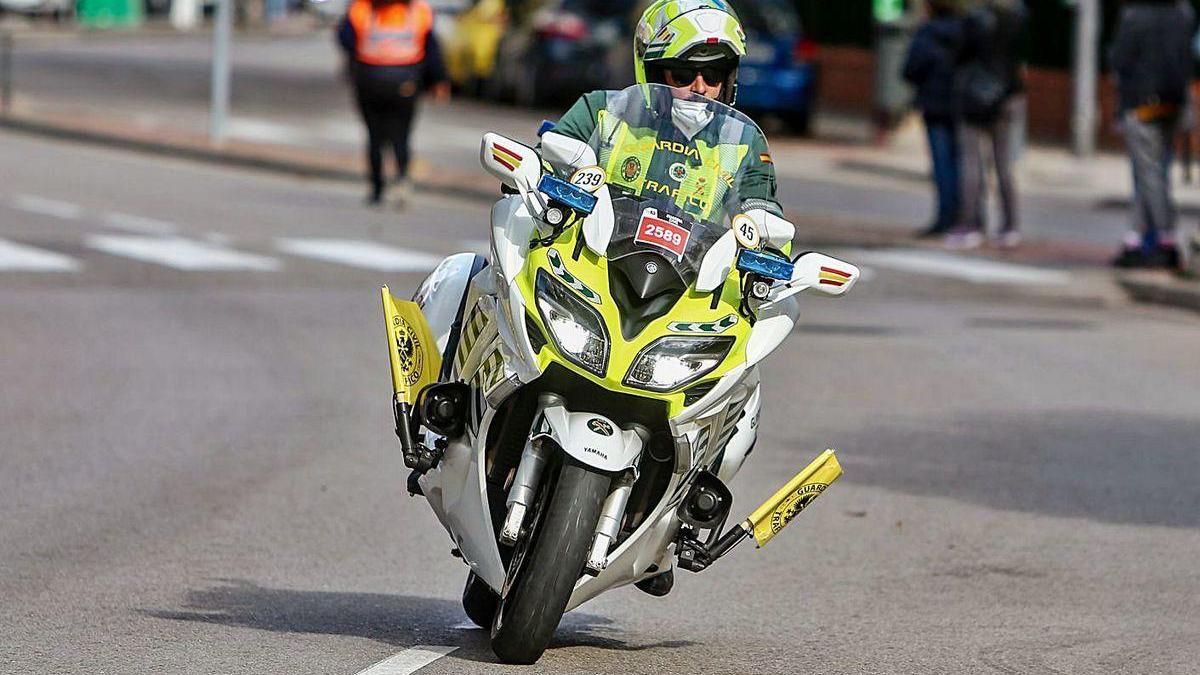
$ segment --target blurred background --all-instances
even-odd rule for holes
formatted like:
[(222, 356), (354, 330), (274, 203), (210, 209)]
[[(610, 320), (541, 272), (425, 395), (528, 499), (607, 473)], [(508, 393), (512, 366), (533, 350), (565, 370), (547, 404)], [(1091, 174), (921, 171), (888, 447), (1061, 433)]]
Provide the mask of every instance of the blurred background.
[[(632, 83), (632, 32), (644, 0), (428, 0), (453, 92), (446, 102), (423, 96), (413, 130), (412, 194), (405, 204), (366, 205), (366, 136), (335, 34), (347, 0), (0, 0), (0, 514), (0, 663), (14, 672), (354, 672), (419, 643), (456, 649), (422, 673), (499, 672), (482, 633), (465, 628), (458, 600), (466, 570), (449, 560), (450, 543), (424, 504), (407, 500), (392, 424), (378, 285), (409, 294), (445, 254), (488, 250), (489, 215), (499, 187), (478, 165), (480, 135), (492, 130), (532, 145), (543, 119), (556, 120), (582, 92)], [(1199, 659), (1200, 441), (1200, 280), (1192, 263), (1114, 268), (1114, 255), (1141, 223), (1110, 55), (1124, 6), (1116, 0), (1029, 0), (1019, 53), (1026, 105), (1004, 136), (1014, 162), (1021, 240), (996, 238), (1005, 209), (993, 196), (983, 202), (985, 239), (967, 247), (924, 236), (937, 209), (928, 133), (902, 68), (930, 14), (928, 4), (893, 0), (732, 0), (748, 36), (737, 101), (769, 138), (781, 205), (797, 226), (796, 250), (820, 249), (862, 266), (864, 281), (840, 301), (807, 300), (795, 334), (766, 367), (760, 443), (733, 486), (738, 509), (766, 498), (781, 477), (826, 447), (837, 447), (847, 475), (766, 551), (744, 551), (658, 600), (624, 588), (571, 613), (536, 672), (739, 672), (1193, 672)], [(1179, 128), (1166, 170), (1185, 254), (1200, 220), (1195, 131)], [(960, 17), (982, 4), (948, 1)]]

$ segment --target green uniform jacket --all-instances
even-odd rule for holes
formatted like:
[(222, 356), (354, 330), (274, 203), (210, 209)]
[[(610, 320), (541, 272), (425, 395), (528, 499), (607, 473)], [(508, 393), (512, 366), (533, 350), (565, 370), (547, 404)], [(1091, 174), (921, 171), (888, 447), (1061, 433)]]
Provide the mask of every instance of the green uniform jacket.
[[(737, 173), (737, 192), (742, 202), (742, 210), (761, 208), (782, 217), (782, 210), (776, 199), (776, 176), (765, 137), (754, 127), (756, 133), (748, 141), (749, 149)], [(554, 128), (555, 132), (589, 143), (597, 126), (599, 113), (606, 108), (609, 94), (616, 92), (594, 91), (584, 95), (563, 115)], [(675, 159), (668, 150), (661, 150), (656, 153), (653, 164), (661, 166), (662, 172), (666, 173), (666, 167)], [(666, 153), (661, 161), (657, 155)], [(647, 167), (648, 174), (652, 171)]]

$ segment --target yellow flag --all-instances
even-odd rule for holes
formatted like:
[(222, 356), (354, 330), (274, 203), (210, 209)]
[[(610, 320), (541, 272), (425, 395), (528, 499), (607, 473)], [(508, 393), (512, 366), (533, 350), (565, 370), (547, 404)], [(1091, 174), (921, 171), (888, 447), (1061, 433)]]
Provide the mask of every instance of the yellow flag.
[(441, 368), (441, 359), (429, 327), (417, 303), (395, 299), (386, 285), (381, 290), (388, 338), (390, 362), (395, 396), (400, 403), (412, 403), (423, 387), (436, 381)]
[(841, 475), (842, 471), (833, 450), (826, 450), (817, 458), (750, 515), (746, 523), (760, 547), (764, 545), (824, 491), (826, 487)]

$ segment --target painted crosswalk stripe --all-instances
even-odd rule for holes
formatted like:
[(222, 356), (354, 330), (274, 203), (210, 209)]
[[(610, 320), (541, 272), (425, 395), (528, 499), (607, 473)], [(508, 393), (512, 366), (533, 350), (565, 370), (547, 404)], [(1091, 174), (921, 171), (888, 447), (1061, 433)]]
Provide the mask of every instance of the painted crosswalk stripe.
[(274, 258), (242, 252), (207, 243), (176, 237), (156, 237), (125, 235), (91, 235), (86, 240), (86, 246), (107, 253), (187, 271), (218, 270), (239, 270), (272, 271), (279, 269), (281, 263)]
[(13, 207), (26, 212), (68, 220), (80, 219), (83, 215), (83, 209), (78, 205), (68, 202), (31, 195), (18, 195), (13, 200)]
[(116, 212), (111, 212), (104, 215), (103, 220), (104, 224), (112, 228), (145, 234), (167, 235), (177, 233), (178, 227), (173, 223), (157, 219)]
[(392, 247), (369, 241), (329, 238), (286, 238), (277, 240), (279, 250), (293, 255), (351, 266), (389, 272), (418, 272), (431, 270), (441, 261), (441, 257), (414, 250)]
[(978, 284), (1064, 285), (1070, 282), (1071, 275), (1067, 272), (973, 257), (966, 257), (946, 252), (905, 249), (877, 250), (840, 251), (844, 259), (857, 263), (861, 262), (880, 268), (929, 276), (959, 279)]
[(458, 647), (433, 645), (417, 645), (373, 665), (361, 671), (356, 675), (409, 675), (457, 649)]
[(72, 258), (60, 254), (31, 247), (0, 239), (0, 270), (9, 271), (73, 272), (80, 270), (80, 264)]

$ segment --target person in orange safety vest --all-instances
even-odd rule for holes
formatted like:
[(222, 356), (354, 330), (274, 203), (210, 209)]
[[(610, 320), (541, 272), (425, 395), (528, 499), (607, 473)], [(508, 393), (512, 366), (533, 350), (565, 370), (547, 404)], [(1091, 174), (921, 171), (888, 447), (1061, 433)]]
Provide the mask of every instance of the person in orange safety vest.
[(368, 156), (371, 181), (368, 204), (382, 203), (385, 187), (383, 163), (384, 146), (390, 145), (396, 156), (402, 200), (409, 190), (408, 170), (410, 156), (409, 138), (418, 98), (423, 91), (432, 90), (440, 101), (449, 98), (449, 84), (438, 43), (433, 32), (433, 11), (425, 0), (353, 0), (338, 28), (338, 41), (347, 56), (349, 76), (354, 88), (356, 102), (368, 131)]

